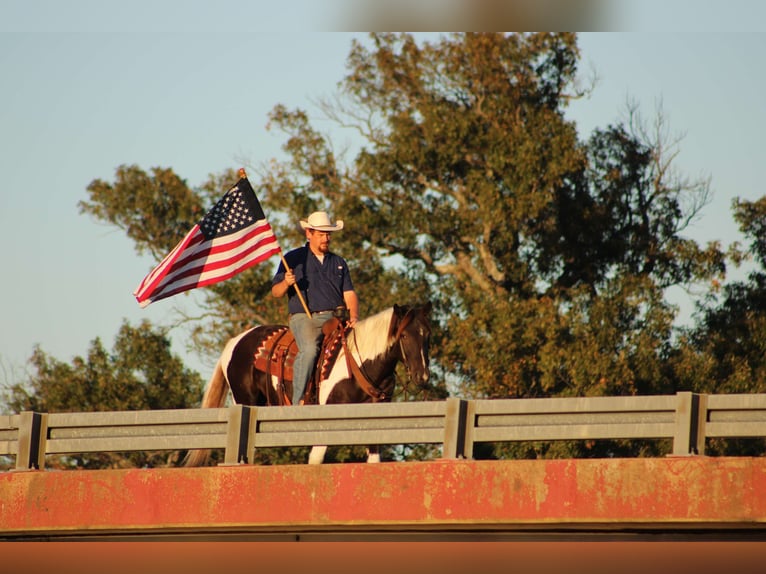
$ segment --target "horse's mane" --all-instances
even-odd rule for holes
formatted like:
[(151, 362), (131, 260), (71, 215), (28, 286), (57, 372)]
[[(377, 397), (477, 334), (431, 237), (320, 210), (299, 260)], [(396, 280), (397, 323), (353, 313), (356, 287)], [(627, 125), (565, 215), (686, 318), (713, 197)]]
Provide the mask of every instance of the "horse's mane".
[(349, 336), (349, 347), (352, 354), (363, 360), (370, 360), (386, 353), (395, 342), (390, 329), (394, 311), (392, 307), (359, 321), (354, 327)]

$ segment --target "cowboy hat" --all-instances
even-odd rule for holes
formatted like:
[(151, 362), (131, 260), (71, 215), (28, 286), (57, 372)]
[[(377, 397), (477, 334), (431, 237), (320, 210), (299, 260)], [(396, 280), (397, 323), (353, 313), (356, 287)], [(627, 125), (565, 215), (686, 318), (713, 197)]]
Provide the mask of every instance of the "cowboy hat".
[(311, 229), (321, 231), (333, 232), (342, 230), (344, 225), (343, 220), (337, 220), (335, 224), (332, 223), (327, 213), (323, 211), (313, 212), (306, 220), (301, 220), (300, 224), (303, 229)]

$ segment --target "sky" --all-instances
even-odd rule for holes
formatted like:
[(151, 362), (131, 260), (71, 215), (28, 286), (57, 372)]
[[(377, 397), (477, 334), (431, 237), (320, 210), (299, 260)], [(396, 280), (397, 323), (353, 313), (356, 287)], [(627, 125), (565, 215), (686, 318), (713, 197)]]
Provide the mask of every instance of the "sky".
[[(160, 326), (174, 320), (176, 308), (194, 312), (195, 295), (179, 296), (140, 308), (131, 293), (157, 262), (148, 255), (139, 256), (123, 233), (79, 213), (78, 202), (87, 200), (86, 187), (96, 178), (112, 182), (119, 165), (170, 168), (194, 188), (225, 169), (261, 164), (280, 154), (281, 135), (266, 130), (269, 111), (278, 103), (317, 115), (316, 99), (332, 95), (343, 76), (352, 38), (364, 39), (373, 24), (360, 12), (348, 18), (349, 3), (336, 0), (327, 14), (319, 1), (268, 2), (176, 0), (120, 2), (88, 0), (0, 0), (0, 239), (5, 247), (0, 284), (0, 388), (21, 381), (29, 371), (28, 360), (36, 346), (64, 363), (84, 354), (97, 336), (109, 350), (123, 320), (135, 325), (145, 318)], [(627, 101), (634, 101), (650, 120), (660, 104), (674, 134), (683, 135), (675, 167), (691, 177), (711, 177), (714, 197), (687, 234), (702, 243), (718, 239), (725, 245), (740, 239), (729, 208), (734, 197), (755, 200), (763, 195), (766, 118), (766, 36), (761, 29), (766, 11), (761, 2), (736, 0), (721, 4), (674, 1), (617, 2), (617, 13), (598, 8), (600, 0), (578, 0), (588, 4), (578, 24), (583, 80), (594, 71), (599, 79), (589, 99), (573, 102), (567, 112), (584, 140), (593, 129), (623, 120)], [(468, 29), (481, 23), (463, 19), (457, 0), (451, 20), (429, 20), (428, 12), (416, 14), (412, 29), (429, 31), (429, 21), (445, 26), (431, 31)], [(172, 350), (207, 379), (212, 361), (187, 353), (184, 328), (171, 330)], [(678, 294), (678, 303), (687, 315), (691, 304)]]

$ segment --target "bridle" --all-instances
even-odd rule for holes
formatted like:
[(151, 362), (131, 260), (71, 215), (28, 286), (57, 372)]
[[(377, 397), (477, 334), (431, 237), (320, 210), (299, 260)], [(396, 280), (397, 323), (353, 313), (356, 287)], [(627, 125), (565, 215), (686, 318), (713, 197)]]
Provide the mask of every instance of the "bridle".
[[(349, 352), (346, 333), (346, 329), (344, 326), (341, 336), (342, 344), (349, 372), (362, 390), (376, 402), (385, 400), (389, 398), (384, 392), (375, 387), (370, 378), (356, 361), (351, 353)], [(412, 379), (409, 364), (402, 340), (402, 336), (405, 330), (412, 321), (414, 317), (414, 309), (410, 309), (405, 315), (397, 327), (396, 336), (399, 346), (402, 362), (405, 363), (408, 375), (410, 380)], [(354, 341), (356, 348), (357, 355), (361, 357), (357, 341), (355, 336)]]

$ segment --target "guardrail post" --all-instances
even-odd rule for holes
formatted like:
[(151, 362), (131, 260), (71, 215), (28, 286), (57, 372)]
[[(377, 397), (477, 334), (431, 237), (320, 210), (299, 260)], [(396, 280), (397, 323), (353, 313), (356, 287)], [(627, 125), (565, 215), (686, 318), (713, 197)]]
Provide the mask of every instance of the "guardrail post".
[(47, 434), (47, 413), (40, 413), (28, 411), (20, 412), (20, 419), (18, 435), (18, 449), (16, 461), (16, 470), (23, 470), (36, 469), (40, 470), (44, 469)]
[(465, 433), (463, 441), (463, 453), (465, 458), (471, 459), (473, 458), (474, 444), (474, 430), (476, 426), (476, 402), (473, 400), (468, 400), (466, 405), (465, 420)]
[(466, 458), (465, 446), (466, 428), (466, 418), (468, 407), (468, 402), (464, 400), (456, 398), (447, 398), (445, 408), (445, 420), (443, 450), (443, 458)]
[(242, 464), (243, 463), (247, 464), (254, 448), (254, 434), (256, 418), (256, 408), (243, 405), (232, 405), (229, 409), (229, 414), (227, 428), (227, 437), (224, 461), (221, 466)]
[(676, 409), (676, 416), (673, 449), (673, 456), (684, 456), (704, 454), (704, 424), (700, 425), (700, 405), (702, 401), (700, 395), (692, 392), (677, 392), (678, 401)]
[(692, 439), (696, 454), (701, 455), (705, 455), (706, 431), (706, 426), (708, 415), (708, 411), (707, 407), (708, 403), (708, 394), (696, 394), (697, 402), (696, 433), (692, 435)]

